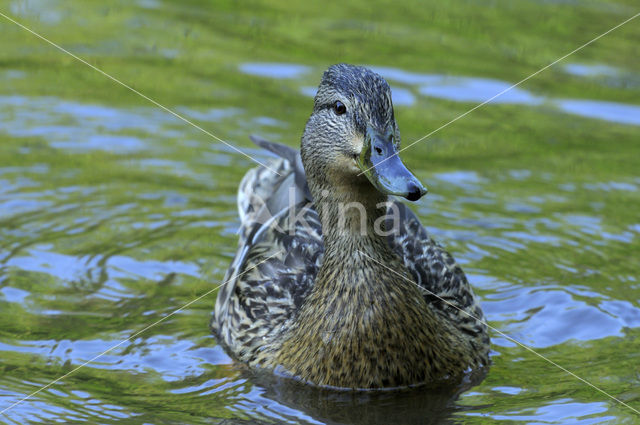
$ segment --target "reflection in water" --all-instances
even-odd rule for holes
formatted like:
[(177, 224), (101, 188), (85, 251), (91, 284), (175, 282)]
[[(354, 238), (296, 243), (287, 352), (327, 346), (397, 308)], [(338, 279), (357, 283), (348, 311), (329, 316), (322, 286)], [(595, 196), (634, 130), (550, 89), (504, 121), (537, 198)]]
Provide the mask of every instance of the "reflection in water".
[(516, 104), (537, 105), (542, 103), (542, 99), (534, 96), (525, 90), (518, 88), (510, 88), (512, 84), (497, 80), (478, 78), (448, 77), (443, 77), (441, 80), (420, 88), (420, 93), (429, 96), (449, 100), (461, 102), (476, 102), (481, 103), (501, 93), (503, 94), (490, 101), (493, 103), (503, 103)]
[(625, 124), (636, 125), (640, 125), (640, 106), (632, 105), (628, 105), (612, 102), (564, 99), (555, 101), (563, 111), (590, 118), (595, 118)]
[(564, 66), (565, 71), (570, 74), (581, 77), (591, 77), (604, 75), (607, 76), (617, 76), (620, 72), (619, 70), (613, 67), (606, 65), (592, 65), (573, 63), (571, 63)]
[(0, 291), (7, 302), (18, 303), (23, 303), (26, 297), (30, 295), (30, 293), (21, 289), (13, 288), (9, 286), (5, 286), (0, 289)]
[(392, 88), (391, 93), (392, 91), (392, 101), (395, 106), (409, 106), (415, 104), (415, 97), (410, 90), (401, 88)]
[[(483, 303), (488, 319), (493, 322), (511, 322), (500, 329), (508, 335), (513, 336), (521, 342), (532, 347), (543, 348), (565, 343), (571, 340), (586, 341), (615, 336), (624, 336), (623, 330), (631, 323), (603, 307), (607, 304), (590, 305), (594, 299), (575, 295), (560, 288), (540, 287), (536, 288), (512, 288), (504, 293), (499, 293), (489, 298)], [(630, 315), (638, 317), (640, 309), (628, 305)], [(581, 326), (574, 325), (581, 322)]]
[[(523, 409), (517, 412), (511, 412), (507, 414), (495, 416), (495, 419), (501, 420), (520, 421), (528, 423), (567, 423), (579, 425), (588, 425), (607, 422), (615, 420), (615, 416), (601, 415), (594, 419), (593, 415), (604, 413), (608, 410), (607, 404), (602, 402), (582, 403), (571, 402), (571, 399), (561, 399), (550, 404), (536, 409)], [(468, 416), (478, 416), (475, 413)]]
[[(137, 138), (128, 136), (88, 135), (81, 144), (76, 141), (56, 141), (51, 143), (52, 148), (53, 147), (64, 149), (95, 150), (103, 150), (118, 153), (127, 153), (141, 150), (145, 147), (144, 143)], [(64, 129), (63, 132), (68, 133), (68, 129)]]
[(451, 185), (455, 185), (469, 192), (474, 192), (474, 190), (479, 189), (479, 184), (487, 182), (476, 173), (471, 171), (452, 171), (454, 172), (438, 173), (432, 176)]
[(246, 63), (239, 66), (241, 72), (252, 75), (281, 79), (297, 78), (306, 73), (309, 72), (310, 68), (306, 66), (296, 64), (274, 63)]
[[(296, 415), (298, 419), (306, 422), (308, 417), (314, 419), (309, 423), (381, 425), (396, 423), (400, 420), (404, 424), (438, 424), (463, 408), (454, 404), (460, 394), (476, 385), (483, 380), (487, 371), (478, 371), (472, 376), (468, 376), (464, 383), (457, 386), (440, 386), (436, 388), (421, 387), (412, 389), (381, 391), (339, 391), (317, 388), (292, 380), (265, 373), (245, 373), (261, 390), (259, 396), (277, 402), (272, 407), (277, 411), (286, 413), (299, 412), (305, 416)], [(283, 407), (291, 409), (287, 411)]]

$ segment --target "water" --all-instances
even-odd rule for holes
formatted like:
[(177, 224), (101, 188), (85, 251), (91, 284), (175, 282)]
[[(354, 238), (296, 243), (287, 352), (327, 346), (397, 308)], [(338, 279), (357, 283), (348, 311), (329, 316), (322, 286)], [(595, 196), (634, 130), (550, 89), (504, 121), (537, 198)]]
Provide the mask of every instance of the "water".
[[(218, 286), (236, 249), (238, 222), (234, 196), (240, 178), (254, 163), (1, 18), (0, 100), (0, 410), (8, 406), (161, 319), (166, 318), (0, 416), (1, 423), (350, 423), (500, 423), (571, 424), (640, 423), (638, 415), (492, 330), (492, 366), (459, 387), (362, 394), (327, 392), (252, 373), (233, 363), (210, 335), (207, 325), (215, 300), (215, 290), (172, 316), (165, 316)], [(640, 100), (639, 23), (632, 22), (404, 152), (405, 160), (431, 191), (414, 208), (430, 232), (454, 254), (469, 276), (492, 327), (521, 342), (635, 408), (640, 410), (640, 213)], [(634, 2), (600, 3), (527, 2), (403, 4), (402, 8), (359, 2), (337, 5), (243, 5), (145, 0), (133, 3), (1, 1), (0, 9), (263, 162), (268, 156), (249, 143), (251, 133), (297, 146), (321, 72), (331, 63), (345, 61), (371, 66), (387, 78), (392, 87), (397, 119), (407, 145), (637, 12)]]

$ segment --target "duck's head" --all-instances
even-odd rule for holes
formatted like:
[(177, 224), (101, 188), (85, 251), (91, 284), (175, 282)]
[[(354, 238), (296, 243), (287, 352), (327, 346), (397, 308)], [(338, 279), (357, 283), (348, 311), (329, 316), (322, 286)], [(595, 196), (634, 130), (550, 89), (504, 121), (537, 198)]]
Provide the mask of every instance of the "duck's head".
[(382, 77), (366, 68), (344, 64), (330, 66), (325, 72), (314, 100), (314, 109), (303, 134), (301, 150), (302, 160), (312, 192), (321, 189), (334, 190), (359, 188), (363, 190), (373, 189), (384, 195), (398, 195), (415, 202), (428, 191), (402, 162), (398, 155), (400, 134), (395, 120), (389, 85)]

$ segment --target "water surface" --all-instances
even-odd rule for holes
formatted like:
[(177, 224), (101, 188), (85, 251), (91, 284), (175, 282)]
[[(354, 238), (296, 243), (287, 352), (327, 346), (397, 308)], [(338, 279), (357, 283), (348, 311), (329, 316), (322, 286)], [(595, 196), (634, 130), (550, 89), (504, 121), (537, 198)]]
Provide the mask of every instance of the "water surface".
[[(255, 163), (2, 19), (0, 83), (0, 410), (33, 392), (219, 285), (236, 250), (238, 225), (235, 198), (238, 182)], [(427, 185), (431, 193), (413, 206), (430, 233), (448, 248), (467, 272), (491, 326), (523, 343), (632, 406), (640, 410), (640, 264), (640, 144), (640, 27), (634, 21), (404, 152), (405, 161)], [(296, 147), (312, 105), (311, 97), (326, 66), (343, 61), (371, 66), (390, 81), (404, 144), (418, 139), (637, 12), (635, 2), (588, 2), (406, 3), (401, 7), (364, 2), (318, 5), (209, 3), (146, 0), (131, 3), (0, 1), (0, 9), (259, 160), (269, 158), (247, 140), (252, 132)], [(457, 387), (384, 393), (347, 394), (315, 389), (248, 371), (233, 362), (210, 336), (207, 325), (215, 300), (215, 291), (1, 415), (2, 423), (359, 423), (581, 424), (640, 423), (635, 413), (493, 331), (491, 367)]]

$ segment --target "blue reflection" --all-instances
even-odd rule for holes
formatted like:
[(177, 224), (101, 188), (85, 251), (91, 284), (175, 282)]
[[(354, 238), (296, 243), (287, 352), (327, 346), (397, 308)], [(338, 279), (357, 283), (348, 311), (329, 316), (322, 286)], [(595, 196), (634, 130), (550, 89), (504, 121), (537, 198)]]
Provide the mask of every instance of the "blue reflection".
[(279, 79), (289, 79), (296, 78), (304, 74), (310, 70), (310, 68), (304, 65), (280, 63), (246, 63), (239, 66), (240, 71), (246, 74)]
[(446, 77), (439, 84), (427, 85), (420, 88), (420, 93), (429, 96), (449, 100), (461, 102), (484, 102), (496, 96), (490, 103), (539, 105), (543, 102), (543, 98), (532, 95), (528, 91), (518, 88), (509, 88), (513, 85), (499, 80), (480, 78), (454, 77)]
[(30, 292), (18, 288), (14, 288), (9, 286), (4, 287), (0, 288), (0, 293), (2, 293), (7, 301), (15, 303), (23, 303), (25, 298), (30, 295)]
[(563, 99), (555, 102), (563, 111), (585, 117), (605, 120), (625, 124), (640, 125), (640, 106), (611, 102), (588, 100), (581, 100)]
[(81, 140), (69, 141), (54, 141), (49, 144), (57, 148), (83, 151), (88, 150), (100, 150), (115, 153), (129, 153), (141, 150), (147, 146), (141, 140), (133, 136), (105, 135), (95, 134)]
[(616, 68), (606, 65), (591, 65), (583, 64), (574, 63), (563, 66), (566, 72), (572, 75), (583, 77), (589, 77), (605, 75), (606, 76), (614, 76), (619, 74), (619, 72)]
[[(606, 403), (602, 402), (581, 403), (573, 401), (569, 399), (555, 401), (539, 408), (532, 412), (528, 409), (510, 414), (492, 415), (493, 419), (498, 420), (521, 421), (526, 421), (533, 424), (550, 423), (569, 423), (579, 425), (588, 425), (605, 422), (616, 418), (610, 416), (604, 417), (588, 417), (593, 415), (606, 412), (608, 409)], [(473, 413), (468, 416), (475, 416)]]
[(392, 99), (393, 104), (397, 106), (409, 106), (415, 104), (415, 97), (410, 90), (398, 87), (396, 87), (391, 89)]

